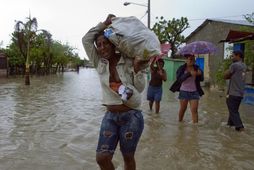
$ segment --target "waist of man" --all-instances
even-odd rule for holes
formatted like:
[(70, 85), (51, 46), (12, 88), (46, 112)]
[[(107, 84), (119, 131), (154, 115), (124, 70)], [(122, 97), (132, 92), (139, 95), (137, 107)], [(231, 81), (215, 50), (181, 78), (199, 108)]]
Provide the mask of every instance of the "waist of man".
[(133, 110), (133, 109), (123, 104), (119, 105), (106, 105), (107, 111), (114, 113), (121, 113), (126, 112), (132, 110)]

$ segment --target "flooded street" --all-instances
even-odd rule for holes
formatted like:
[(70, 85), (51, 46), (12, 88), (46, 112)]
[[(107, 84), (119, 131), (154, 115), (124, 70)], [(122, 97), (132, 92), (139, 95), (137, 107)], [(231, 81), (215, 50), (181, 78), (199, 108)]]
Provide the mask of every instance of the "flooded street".
[[(97, 74), (94, 69), (81, 69), (79, 74), (71, 71), (63, 74), (43, 77), (32, 77), (30, 87), (24, 85), (23, 78), (0, 79), (0, 170), (95, 170), (99, 169), (95, 161), (95, 153), (100, 123), (104, 113), (105, 109), (101, 104), (101, 90)], [(205, 90), (206, 94), (200, 99), (199, 116), (199, 125), (192, 125), (189, 110), (185, 116), (185, 123), (177, 123), (178, 104), (177, 95), (168, 91), (168, 82), (164, 88), (164, 94), (160, 114), (156, 114), (149, 111), (145, 93), (143, 100), (143, 113), (145, 120), (145, 128), (136, 153), (137, 170), (211, 170), (254, 170), (254, 106), (242, 104), (240, 111), (242, 119), (246, 128), (245, 132), (239, 133), (226, 126), (227, 112), (224, 95), (218, 92)], [(118, 170), (123, 170), (123, 161), (118, 148), (113, 161)]]

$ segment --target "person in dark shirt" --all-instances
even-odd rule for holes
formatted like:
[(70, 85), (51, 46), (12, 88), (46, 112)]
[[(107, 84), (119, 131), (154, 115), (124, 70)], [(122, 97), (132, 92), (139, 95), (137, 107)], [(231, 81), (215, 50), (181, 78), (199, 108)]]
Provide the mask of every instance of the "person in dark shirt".
[[(167, 80), (167, 76), (166, 71), (162, 68), (164, 67), (164, 63), (163, 59), (159, 59), (156, 61), (156, 58), (154, 58), (150, 66), (151, 76), (151, 81), (150, 79), (147, 95), (147, 100), (149, 100), (149, 106), (151, 111), (152, 109), (154, 101), (155, 103), (155, 112), (158, 113), (159, 113), (160, 107), (160, 103), (162, 95), (162, 82)], [(154, 66), (155, 64), (156, 63), (156, 67)]]
[(226, 101), (229, 112), (228, 125), (230, 126), (234, 126), (236, 131), (243, 131), (244, 127), (240, 117), (239, 110), (240, 104), (242, 99), (244, 95), (245, 79), (245, 75), (247, 67), (246, 66), (243, 62), (243, 53), (240, 51), (234, 51), (232, 56), (232, 60), (233, 62), (230, 66), (229, 70), (225, 71), (224, 78), (230, 80), (227, 94), (227, 98)]

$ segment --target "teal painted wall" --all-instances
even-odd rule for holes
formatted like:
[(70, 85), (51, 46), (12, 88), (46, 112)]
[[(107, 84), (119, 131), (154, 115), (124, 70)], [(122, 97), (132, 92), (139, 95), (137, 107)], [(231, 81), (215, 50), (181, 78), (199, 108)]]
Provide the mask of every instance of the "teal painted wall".
[(166, 70), (167, 74), (167, 78), (169, 82), (174, 81), (176, 78), (176, 72), (180, 65), (184, 64), (185, 62), (185, 60), (177, 59), (171, 59), (165, 58), (164, 60), (165, 64), (164, 65), (164, 69)]

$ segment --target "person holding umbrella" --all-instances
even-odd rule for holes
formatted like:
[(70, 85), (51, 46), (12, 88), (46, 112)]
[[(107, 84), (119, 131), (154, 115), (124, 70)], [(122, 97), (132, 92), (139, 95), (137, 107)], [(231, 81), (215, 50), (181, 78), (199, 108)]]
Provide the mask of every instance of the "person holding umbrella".
[(176, 77), (177, 79), (172, 85), (169, 89), (173, 92), (179, 91), (179, 100), (180, 104), (179, 113), (179, 122), (182, 122), (184, 117), (185, 112), (187, 108), (188, 103), (190, 103), (192, 118), (193, 123), (198, 123), (198, 110), (199, 100), (202, 95), (204, 95), (204, 93), (201, 87), (200, 82), (204, 80), (204, 77), (203, 72), (195, 62), (195, 55), (206, 54), (212, 54), (216, 52), (217, 50), (215, 46), (215, 45), (210, 42), (204, 41), (195, 41), (193, 42), (188, 44), (182, 48), (180, 49), (179, 54), (185, 56), (186, 60), (187, 59), (185, 64), (181, 65), (178, 69), (176, 73)]
[(198, 123), (198, 108), (200, 96), (202, 96), (204, 93), (200, 85), (200, 82), (204, 80), (203, 72), (202, 71), (199, 67), (199, 66), (195, 64), (195, 56), (192, 54), (185, 54), (186, 59), (186, 63), (180, 66), (177, 71), (176, 74), (177, 79), (169, 89), (173, 92), (179, 91), (179, 102), (180, 106), (179, 111), (179, 122), (182, 122), (184, 117), (185, 112), (189, 102), (190, 104), (192, 116), (192, 122), (194, 123)]

